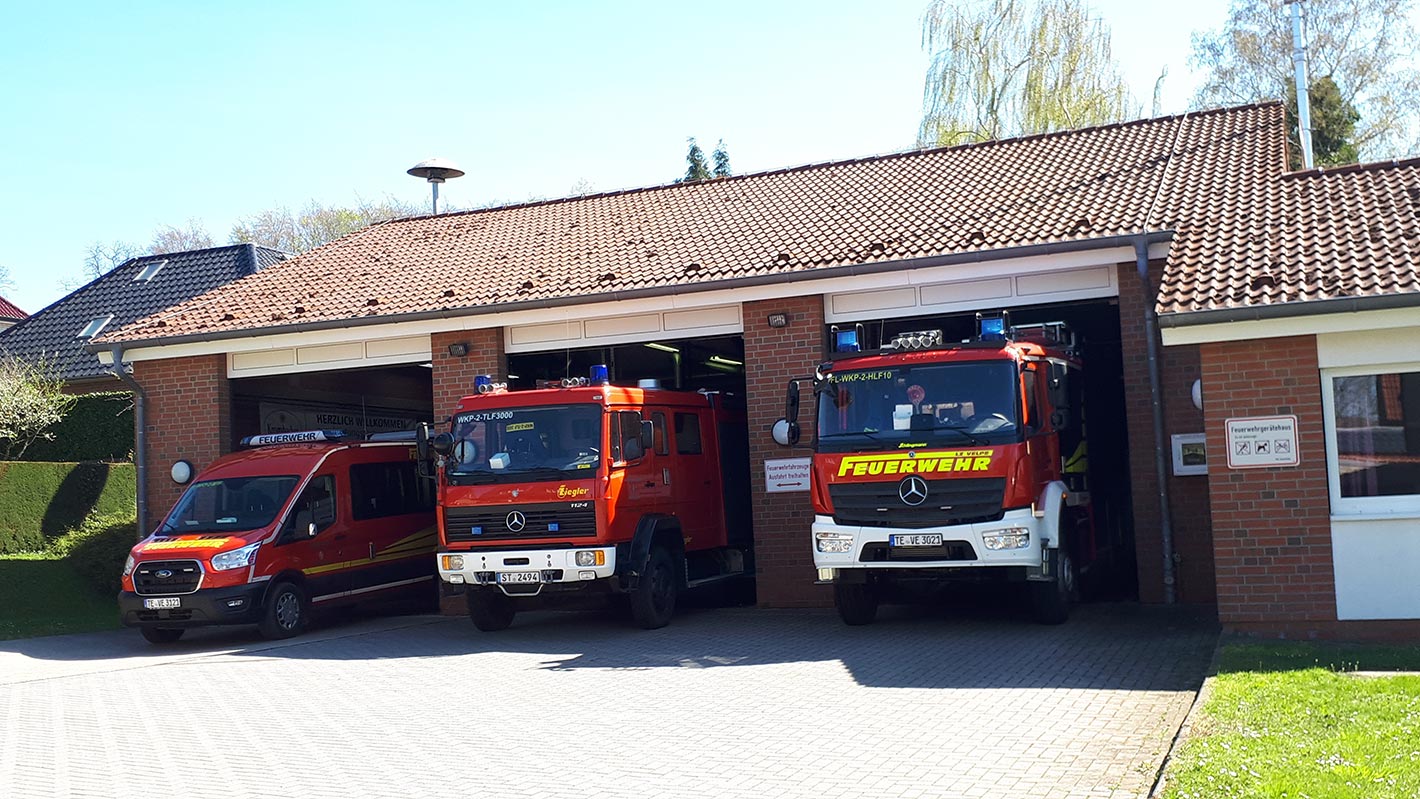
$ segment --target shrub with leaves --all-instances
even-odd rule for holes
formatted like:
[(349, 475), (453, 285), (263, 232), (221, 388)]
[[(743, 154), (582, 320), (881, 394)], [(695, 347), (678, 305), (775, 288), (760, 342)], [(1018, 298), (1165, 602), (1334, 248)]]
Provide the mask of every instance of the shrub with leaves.
[(98, 592), (115, 595), (119, 590), (121, 572), (130, 549), (137, 541), (136, 513), (131, 510), (125, 514), (97, 515), (89, 517), (76, 529), (55, 540), (46, 553), (50, 556), (63, 559), (90, 585)]
[(62, 381), (52, 376), (44, 361), (32, 361), (11, 357), (0, 359), (0, 460), (15, 460), (21, 458), (32, 443), (38, 440), (53, 440), (53, 433), (48, 429), (61, 421), (78, 398), (64, 393)]

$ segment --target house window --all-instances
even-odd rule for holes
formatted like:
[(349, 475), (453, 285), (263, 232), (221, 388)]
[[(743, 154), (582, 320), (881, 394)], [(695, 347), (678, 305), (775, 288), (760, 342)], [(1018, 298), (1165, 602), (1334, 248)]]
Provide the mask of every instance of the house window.
[(164, 259), (147, 262), (143, 267), (140, 272), (133, 277), (133, 282), (147, 282), (153, 279), (156, 275), (168, 261)]
[(1379, 514), (1420, 512), (1420, 370), (1377, 371), (1373, 368), (1330, 370), (1323, 375), (1329, 466), (1333, 511), (1339, 514)]
[(77, 337), (83, 339), (91, 339), (98, 335), (113, 318), (112, 314), (91, 320), (79, 334)]

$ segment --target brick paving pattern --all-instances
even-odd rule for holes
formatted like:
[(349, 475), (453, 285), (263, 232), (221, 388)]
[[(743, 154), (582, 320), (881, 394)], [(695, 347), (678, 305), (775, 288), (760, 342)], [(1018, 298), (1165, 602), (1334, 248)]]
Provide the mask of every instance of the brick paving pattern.
[(1213, 624), (1158, 607), (1085, 606), (1062, 628), (1039, 627), (1009, 615), (891, 612), (871, 628), (846, 628), (825, 610), (690, 610), (664, 630), (644, 632), (598, 614), (529, 614), (503, 634), (479, 634), (463, 619), (415, 617), (329, 628), (309, 638), (271, 646), (245, 631), (205, 631), (157, 655), (130, 632), (0, 643), (0, 793), (8, 797), (406, 796), (635, 797), (1143, 797), (1205, 671), (1215, 637)]

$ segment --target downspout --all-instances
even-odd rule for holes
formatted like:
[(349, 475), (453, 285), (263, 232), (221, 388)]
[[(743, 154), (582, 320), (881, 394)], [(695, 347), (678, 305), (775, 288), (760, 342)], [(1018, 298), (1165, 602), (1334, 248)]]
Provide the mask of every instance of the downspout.
[(1148, 253), (1149, 243), (1147, 235), (1140, 235), (1135, 244), (1137, 269), (1141, 282), (1145, 308), (1144, 316), (1155, 457), (1154, 466), (1160, 506), (1160, 529), (1162, 554), (1164, 602), (1171, 605), (1176, 602), (1171, 513), (1167, 476), (1165, 437), (1159, 358), (1159, 339), (1155, 300), (1151, 291), (1148, 270)]
[(135, 399), (135, 443), (134, 456), (137, 486), (136, 491), (137, 518), (140, 537), (147, 533), (147, 482), (146, 395), (144, 389), (126, 369), (123, 362), (123, 353), (121, 344), (113, 344), (110, 349), (113, 360), (113, 373), (133, 391)]

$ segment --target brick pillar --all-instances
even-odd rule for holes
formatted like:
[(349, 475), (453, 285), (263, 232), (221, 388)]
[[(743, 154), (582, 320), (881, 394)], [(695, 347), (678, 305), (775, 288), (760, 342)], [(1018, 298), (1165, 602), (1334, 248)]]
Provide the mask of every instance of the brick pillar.
[[(1159, 604), (1164, 598), (1161, 522), (1153, 431), (1152, 400), (1144, 319), (1145, 303), (1154, 303), (1164, 264), (1161, 260), (1149, 263), (1152, 285), (1147, 293), (1142, 288), (1135, 263), (1119, 264), (1121, 340), (1132, 503), (1140, 601)], [(1209, 518), (1208, 479), (1202, 476), (1172, 476), (1171, 455), (1166, 451), (1175, 570), (1175, 600), (1182, 603), (1210, 604), (1216, 601), (1211, 523)], [(1172, 434), (1204, 433), (1204, 416), (1190, 401), (1192, 382), (1201, 377), (1198, 346), (1159, 347), (1161, 402), (1164, 416), (1164, 447), (1170, 447)]]
[(185, 487), (172, 482), (169, 469), (176, 460), (187, 460), (197, 472), (232, 449), (230, 391), (224, 354), (139, 362), (134, 363), (134, 377), (146, 392), (146, 449), (148, 518), (139, 520), (140, 531), (150, 531), (166, 515)]
[[(485, 329), (436, 333), (431, 336), (433, 384), (433, 409), (436, 432), (444, 430), (443, 420), (450, 416), (461, 398), (474, 393), (474, 376), (486, 374), (494, 376), (496, 381), (506, 380), (507, 362), (503, 346), (502, 328)], [(449, 355), (449, 344), (467, 344), (468, 354), (462, 357)]]
[[(775, 444), (770, 434), (772, 423), (784, 415), (786, 385), (789, 378), (813, 375), (815, 367), (825, 359), (823, 348), (823, 298), (815, 296), (743, 304), (746, 386), (750, 435), (751, 477), (758, 603), (766, 607), (813, 607), (831, 605), (831, 596), (825, 586), (816, 586), (809, 534), (814, 516), (808, 492), (768, 494), (764, 488), (764, 460), (812, 455), (809, 447), (784, 448)], [(799, 421), (805, 430), (804, 442), (811, 441), (815, 415), (812, 394), (805, 389)], [(772, 329), (766, 320), (770, 313), (787, 313), (788, 326)]]
[[(1335, 594), (1320, 379), (1315, 336), (1205, 344), (1201, 346), (1211, 507), (1219, 616), (1224, 625), (1259, 630), (1302, 629), (1315, 622), (1333, 626), (1336, 619)], [(1225, 419), (1232, 417), (1286, 415), (1298, 416), (1300, 466), (1230, 470), (1227, 465)]]

